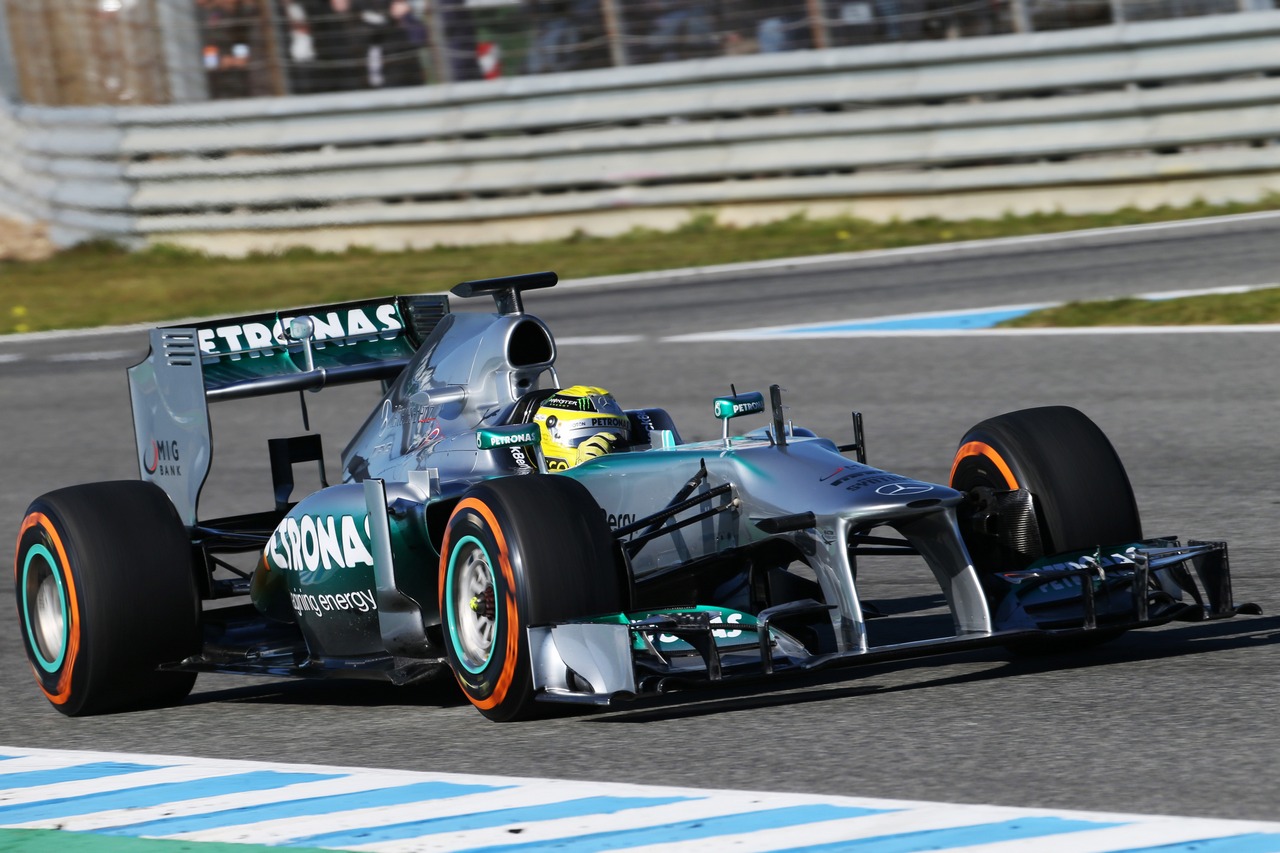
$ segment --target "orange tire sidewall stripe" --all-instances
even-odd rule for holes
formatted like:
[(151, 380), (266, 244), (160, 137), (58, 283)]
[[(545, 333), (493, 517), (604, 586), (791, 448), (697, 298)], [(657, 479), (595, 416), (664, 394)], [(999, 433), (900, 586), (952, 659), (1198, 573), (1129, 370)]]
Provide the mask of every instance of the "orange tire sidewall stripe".
[[(502, 669), (490, 695), (483, 699), (473, 698), (468, 691), (468, 699), (478, 708), (485, 710), (495, 707), (505, 699), (514, 681), (516, 668), (519, 662), (519, 646), (520, 632), (514, 573), (505, 536), (492, 511), (486, 504), (474, 498), (464, 498), (453, 511), (453, 518), (466, 509), (474, 510), (488, 525), (498, 547), (498, 562), (505, 584), (504, 611), (506, 615), (505, 652)], [(441, 552), (441, 569), (439, 573), (439, 593), (443, 609), (446, 592), (445, 586), (453, 532), (451, 527), (446, 535)], [(455, 671), (455, 676), (465, 691), (466, 685)]]
[(954, 482), (954, 478), (959, 465), (964, 459), (977, 456), (985, 457), (993, 463), (1003, 476), (1010, 489), (1015, 490), (1021, 488), (1009, 465), (996, 450), (986, 443), (978, 441), (972, 441), (966, 443), (959, 448), (955, 457), (948, 482)]
[[(61, 573), (68, 597), (67, 653), (53, 693), (47, 690), (40, 673), (31, 665), (41, 690), (51, 702), (57, 705), (65, 704), (71, 698), (71, 683), (80, 644), (78, 597), (65, 546), (49, 518), (40, 512), (32, 512), (25, 518), (18, 535), (19, 544), (28, 529), (39, 526), (53, 545), (61, 566), (52, 567)], [(20, 593), (25, 594), (21, 589), (21, 552), (15, 554), (15, 583), (19, 588)]]

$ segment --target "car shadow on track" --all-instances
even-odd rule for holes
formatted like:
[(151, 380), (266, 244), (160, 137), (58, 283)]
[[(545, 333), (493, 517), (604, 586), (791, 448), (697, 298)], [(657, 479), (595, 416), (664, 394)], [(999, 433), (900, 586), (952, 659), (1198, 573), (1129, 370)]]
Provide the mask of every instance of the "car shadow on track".
[(413, 685), (399, 686), (384, 682), (363, 680), (285, 680), (266, 683), (255, 682), (239, 687), (205, 690), (194, 692), (182, 703), (187, 706), (227, 703), (302, 706), (322, 706), (364, 708), (401, 706), (405, 707), (446, 708), (462, 706), (468, 704), (453, 679), (446, 674)]
[[(547, 705), (547, 716), (597, 723), (636, 723), (805, 704), (1018, 677), (1047, 672), (1095, 668), (1260, 647), (1280, 647), (1280, 617), (1246, 617), (1207, 623), (1181, 624), (1148, 631), (1135, 631), (1096, 648), (1019, 656), (999, 647), (941, 654), (894, 662), (869, 664), (802, 675), (738, 682), (722, 687), (680, 692), (603, 710)], [(257, 681), (229, 688), (199, 689), (186, 699), (183, 706), (234, 704), (273, 706), (375, 708), (379, 707), (456, 708), (468, 704), (448, 673), (412, 685), (400, 686), (374, 681), (348, 680), (299, 680)], [(916, 673), (963, 664), (981, 665), (984, 669), (894, 685), (873, 684), (874, 678), (891, 673)], [(915, 617), (899, 615), (873, 623), (886, 624)]]
[[(1088, 649), (1020, 656), (998, 647), (973, 651), (949, 653), (897, 662), (873, 664), (767, 681), (759, 680), (700, 691), (677, 692), (657, 699), (639, 700), (632, 708), (621, 707), (582, 718), (591, 723), (642, 723), (878, 695), (981, 682), (1059, 671), (1080, 670), (1254, 648), (1280, 648), (1280, 616), (1240, 618), (1209, 623), (1195, 623), (1153, 630), (1131, 632), (1107, 644)], [(981, 670), (889, 686), (867, 683), (879, 674), (911, 672), (964, 663), (990, 665)]]

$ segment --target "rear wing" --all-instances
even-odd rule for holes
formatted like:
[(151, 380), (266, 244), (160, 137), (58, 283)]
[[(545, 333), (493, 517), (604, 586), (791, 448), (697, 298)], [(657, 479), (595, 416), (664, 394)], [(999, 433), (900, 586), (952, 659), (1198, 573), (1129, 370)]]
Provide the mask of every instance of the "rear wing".
[(207, 402), (271, 395), (357, 382), (393, 379), (404, 369), (423, 340), (450, 310), (447, 295), (417, 295), (348, 302), (215, 320), (184, 326), (153, 329), (147, 357), (128, 371), (140, 476), (165, 489), (187, 526), (196, 524), (199, 494), (210, 469), (212, 441)]

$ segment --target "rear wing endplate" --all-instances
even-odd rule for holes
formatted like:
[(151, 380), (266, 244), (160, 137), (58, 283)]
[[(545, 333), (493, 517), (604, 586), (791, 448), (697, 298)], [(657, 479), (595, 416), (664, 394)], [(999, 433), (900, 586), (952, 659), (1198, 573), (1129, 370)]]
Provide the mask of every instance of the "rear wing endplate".
[[(212, 441), (207, 402), (269, 395), (365, 381), (394, 379), (405, 367), (422, 341), (449, 311), (447, 295), (416, 295), (349, 302), (153, 329), (147, 358), (128, 370), (137, 451), (141, 478), (156, 483), (168, 494), (186, 525), (196, 524), (198, 497), (210, 469)], [(310, 317), (311, 339), (288, 338), (293, 319)]]

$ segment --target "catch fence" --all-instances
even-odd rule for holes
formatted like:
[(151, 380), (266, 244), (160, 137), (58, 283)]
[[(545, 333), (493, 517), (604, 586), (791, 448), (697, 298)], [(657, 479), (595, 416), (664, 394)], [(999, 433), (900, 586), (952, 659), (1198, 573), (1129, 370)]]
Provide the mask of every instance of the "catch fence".
[(0, 0), (0, 92), (22, 103), (61, 106), (103, 104), (133, 105), (371, 90), (740, 56), (1051, 31), (1140, 21), (1223, 14), (1271, 8), (1275, 0), (56, 0)]
[(639, 225), (669, 227), (699, 210), (715, 210), (731, 221), (832, 209), (873, 218), (918, 215), (968, 216), (1034, 209), (1097, 209), (1180, 199), (1252, 199), (1280, 187), (1280, 11), (1260, 12), (1057, 31), (745, 55), (427, 86), (150, 106), (0, 107), (0, 207), (49, 223), (60, 244), (88, 237), (176, 241), (229, 252), (294, 244), (395, 246), (559, 236), (577, 229), (607, 233)]

